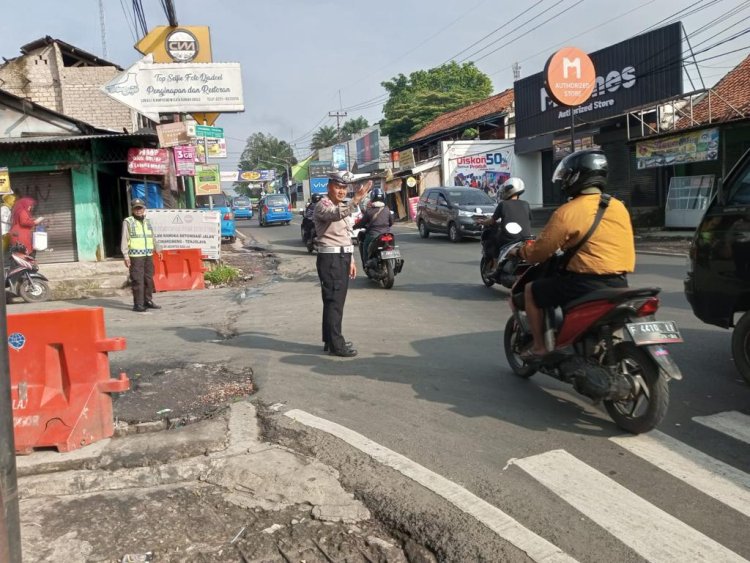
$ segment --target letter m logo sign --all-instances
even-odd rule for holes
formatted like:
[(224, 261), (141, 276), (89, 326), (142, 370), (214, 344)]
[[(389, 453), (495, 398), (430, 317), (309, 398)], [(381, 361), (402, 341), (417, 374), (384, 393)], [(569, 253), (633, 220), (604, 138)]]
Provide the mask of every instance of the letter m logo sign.
[(576, 79), (580, 80), (582, 75), (581, 64), (581, 60), (578, 56), (575, 59), (571, 60), (566, 57), (563, 57), (563, 75), (565, 79), (569, 79), (569, 69), (574, 68), (576, 72)]

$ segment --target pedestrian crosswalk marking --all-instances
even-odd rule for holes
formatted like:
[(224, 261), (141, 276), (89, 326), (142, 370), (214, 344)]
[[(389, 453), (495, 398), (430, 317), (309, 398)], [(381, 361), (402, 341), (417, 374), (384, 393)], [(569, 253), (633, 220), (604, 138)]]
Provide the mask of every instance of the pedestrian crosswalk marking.
[(699, 417), (694, 417), (693, 420), (698, 423), (723, 433), (743, 442), (750, 444), (750, 416), (741, 413), (736, 411), (728, 411), (709, 416)]
[(750, 517), (750, 475), (703, 453), (665, 434), (655, 431), (637, 436), (626, 436), (609, 438), (614, 443), (710, 496), (745, 515)]
[(585, 515), (651, 563), (683, 561), (730, 562), (745, 562), (744, 558), (650, 503), (563, 450), (555, 450), (518, 460), (513, 463), (523, 470), (577, 510)]
[(526, 553), (534, 561), (548, 563), (576, 562), (575, 560), (554, 545), (525, 527), (504, 512), (451, 481), (405, 457), (377, 443), (354, 431), (330, 421), (315, 416), (300, 410), (294, 409), (285, 413), (286, 416), (310, 427), (324, 431), (344, 441), (380, 462), (396, 470), (447, 500), (464, 512), (472, 516), (503, 538)]

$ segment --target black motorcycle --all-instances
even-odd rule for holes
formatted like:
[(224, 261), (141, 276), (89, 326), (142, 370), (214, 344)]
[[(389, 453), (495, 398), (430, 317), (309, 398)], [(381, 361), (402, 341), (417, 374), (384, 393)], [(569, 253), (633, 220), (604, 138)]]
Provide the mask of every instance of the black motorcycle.
[(303, 218), (301, 229), (301, 237), (309, 253), (311, 253), (317, 249), (317, 239), (315, 227), (313, 221), (307, 218)]
[[(370, 245), (367, 260), (363, 259), (365, 273), (368, 278), (379, 282), (385, 289), (389, 289), (393, 287), (396, 275), (401, 272), (404, 262), (401, 256), (400, 250), (395, 241), (395, 236), (391, 233), (385, 233), (378, 236)], [(367, 250), (363, 245), (365, 234), (363, 230), (358, 236), (361, 257)]]
[(28, 303), (45, 301), (49, 299), (50, 291), (47, 278), (40, 273), (34, 257), (30, 255), (24, 245), (17, 244), (10, 247), (4, 266), (6, 298), (18, 296)]
[(525, 262), (514, 256), (509, 257), (508, 253), (518, 241), (535, 240), (533, 236), (525, 237), (502, 246), (497, 256), (497, 226), (492, 226), (483, 230), (481, 237), (482, 256), (480, 262), (480, 275), (485, 286), (490, 287), (499, 282), (504, 288), (511, 289), (518, 276), (519, 266), (526, 266)]

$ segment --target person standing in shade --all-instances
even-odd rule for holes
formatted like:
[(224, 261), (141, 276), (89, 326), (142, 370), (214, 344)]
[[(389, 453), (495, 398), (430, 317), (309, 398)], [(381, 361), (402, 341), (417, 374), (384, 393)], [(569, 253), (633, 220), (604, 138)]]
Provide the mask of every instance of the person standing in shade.
[(336, 172), (328, 175), (328, 196), (316, 204), (313, 218), (318, 241), (317, 270), (320, 281), (323, 305), (322, 328), (322, 337), (324, 348), (329, 354), (344, 357), (352, 357), (357, 355), (357, 351), (344, 338), (342, 332), (342, 321), (349, 280), (356, 277), (356, 261), (352, 259), (353, 248), (350, 229), (347, 220), (357, 208), (360, 202), (368, 193), (372, 186), (372, 180), (360, 186), (348, 203), (344, 203), (348, 187), (356, 181), (349, 172)]
[(149, 309), (160, 309), (161, 307), (153, 302), (152, 297), (154, 289), (153, 276), (154, 272), (153, 253), (157, 252), (160, 256), (160, 250), (154, 241), (152, 225), (146, 216), (146, 205), (142, 199), (136, 198), (131, 201), (131, 215), (124, 220), (122, 229), (121, 248), (125, 264), (129, 271), (134, 303), (133, 312), (145, 312)]
[(15, 202), (12, 212), (11, 227), (9, 234), (9, 247), (18, 244), (23, 245), (28, 253), (35, 255), (33, 248), (32, 241), (33, 230), (45, 219), (41, 217), (34, 218), (33, 213), (36, 206), (36, 200), (31, 197), (22, 197)]

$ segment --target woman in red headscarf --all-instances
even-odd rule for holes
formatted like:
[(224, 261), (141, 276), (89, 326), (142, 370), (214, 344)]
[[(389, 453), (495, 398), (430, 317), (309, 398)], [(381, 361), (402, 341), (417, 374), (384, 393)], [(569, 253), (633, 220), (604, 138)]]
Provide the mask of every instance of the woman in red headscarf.
[(43, 221), (43, 217), (34, 218), (32, 213), (37, 201), (30, 197), (24, 197), (16, 201), (13, 209), (11, 223), (11, 228), (9, 234), (11, 247), (15, 244), (21, 244), (25, 246), (28, 252), (32, 252), (32, 234), (35, 227)]

